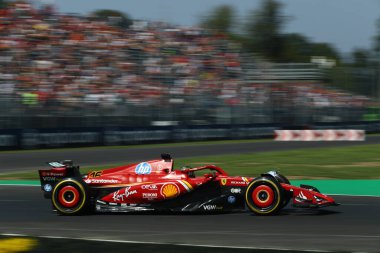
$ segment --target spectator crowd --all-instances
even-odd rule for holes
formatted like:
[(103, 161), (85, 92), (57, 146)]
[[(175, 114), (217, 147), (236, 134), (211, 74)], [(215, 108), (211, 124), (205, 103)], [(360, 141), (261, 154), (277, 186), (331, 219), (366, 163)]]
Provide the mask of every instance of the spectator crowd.
[(77, 113), (98, 114), (100, 109), (110, 115), (134, 113), (125, 108), (182, 108), (186, 105), (190, 108), (215, 108), (219, 106), (266, 107), (275, 105), (276, 101), (282, 105), (288, 104), (302, 106), (322, 107), (327, 106), (346, 106), (361, 107), (368, 100), (364, 98), (326, 88), (322, 85), (314, 82), (296, 82), (281, 84), (260, 83), (259, 80), (247, 80), (245, 75), (246, 61), (239, 45), (220, 34), (194, 27), (180, 27), (160, 22), (135, 21), (131, 27), (124, 29), (113, 26), (110, 22), (80, 15), (70, 15), (57, 13), (51, 5), (38, 9), (26, 2), (15, 2), (9, 7), (0, 11), (0, 96), (3, 114), (30, 112), (40, 114), (73, 114)]

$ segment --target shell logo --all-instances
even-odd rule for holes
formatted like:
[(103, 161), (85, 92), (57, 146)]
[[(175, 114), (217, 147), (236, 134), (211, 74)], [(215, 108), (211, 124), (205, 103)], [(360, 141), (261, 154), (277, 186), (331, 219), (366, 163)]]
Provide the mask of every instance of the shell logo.
[(171, 198), (175, 197), (179, 195), (179, 189), (177, 185), (172, 183), (170, 183), (163, 185), (163, 187), (161, 189), (161, 195), (165, 197), (166, 198)]

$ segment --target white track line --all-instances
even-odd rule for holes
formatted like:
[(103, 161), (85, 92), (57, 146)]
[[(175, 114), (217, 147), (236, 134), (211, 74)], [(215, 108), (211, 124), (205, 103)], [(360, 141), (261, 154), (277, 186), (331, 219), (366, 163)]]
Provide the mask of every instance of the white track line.
[[(224, 246), (220, 245), (198, 244), (172, 243), (157, 242), (143, 241), (139, 241), (117, 240), (108, 239), (88, 238), (75, 238), (59, 236), (31, 236), (31, 237), (51, 239), (66, 239), (75, 240), (103, 242), (117, 243), (136, 244), (164, 245), (180, 246), (189, 247), (212, 248), (240, 249), (259, 250), (266, 250), (289, 251), (295, 251), (294, 249), (286, 248), (264, 247), (240, 246)], [(326, 253), (335, 252), (337, 251), (322, 250), (308, 249), (304, 250), (300, 249), (300, 250), (297, 249), (296, 251), (305, 252), (322, 252)], [(28, 235), (20, 234), (3, 233), (2, 236), (6, 236), (23, 237)]]
[[(317, 252), (328, 253), (339, 252), (337, 251), (326, 250), (304, 249), (294, 249), (286, 248), (264, 247), (240, 246), (223, 246), (219, 245), (199, 244), (174, 243), (153, 242), (147, 241), (139, 241), (117, 240), (108, 239), (86, 238), (75, 238), (59, 236), (31, 236), (31, 237), (51, 239), (65, 239), (76, 240), (102, 242), (134, 244), (139, 244), (162, 245), (182, 246), (186, 247), (215, 248), (236, 249), (259, 250), (265, 250), (288, 251), (311, 252)], [(27, 237), (27, 235), (23, 234), (4, 233), (0, 235), (6, 236), (23, 237)], [(351, 252), (354, 253), (368, 253), (366, 252)]]
[[(150, 231), (136, 231), (132, 233), (151, 235), (157, 235), (157, 234), (170, 236), (179, 234), (184, 235), (201, 234), (210, 235), (208, 234), (219, 235), (233, 234), (238, 235), (246, 235), (258, 237), (282, 236), (285, 237), (299, 237), (297, 238), (306, 237), (321, 237), (321, 236), (325, 237), (346, 238), (354, 238), (375, 239), (379, 238), (380, 240), (380, 235), (372, 235), (342, 234), (302, 234), (294, 233), (290, 234), (272, 233), (259, 233), (253, 232), (225, 231), (221, 231), (217, 232), (213, 231), (193, 232), (182, 232), (178, 231), (172, 232)], [(47, 231), (51, 230), (58, 231), (63, 231), (86, 232), (94, 232), (92, 231), (102, 232), (107, 233), (105, 232), (118, 233), (126, 230), (115, 229), (111, 230), (112, 229), (83, 229), (71, 228), (67, 229), (57, 228), (30, 227), (18, 227), (18, 229), (25, 230), (33, 230), (38, 231), (43, 230)], [(12, 229), (12, 227), (7, 227), (7, 226), (2, 229)]]

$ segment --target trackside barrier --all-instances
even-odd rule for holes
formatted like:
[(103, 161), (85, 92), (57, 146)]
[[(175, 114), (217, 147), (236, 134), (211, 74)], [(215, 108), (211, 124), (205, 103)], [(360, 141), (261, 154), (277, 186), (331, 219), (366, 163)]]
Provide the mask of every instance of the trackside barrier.
[[(281, 129), (289, 129), (290, 127), (284, 128), (280, 125), (267, 124), (247, 125), (221, 125), (199, 126), (159, 126), (139, 128), (120, 127), (86, 128), (61, 128), (39, 129), (0, 129), (0, 150), (44, 148), (71, 147), (96, 146), (103, 145), (122, 145), (146, 143), (180, 142), (187, 141), (212, 140), (241, 139), (272, 138), (275, 132), (275, 141), (360, 141), (365, 139), (365, 133), (380, 133), (380, 122), (364, 123), (358, 123), (352, 124), (324, 124), (306, 127), (315, 129), (313, 130), (278, 130)], [(302, 127), (292, 128), (294, 129), (302, 129)]]
[(103, 145), (122, 145), (146, 143), (178, 142), (185, 141), (214, 140), (252, 138), (270, 138), (278, 127), (267, 125), (221, 125), (214, 126), (162, 127), (128, 128), (121, 127), (103, 128), (81, 128), (25, 129), (0, 129), (0, 149), (22, 149), (45, 148), (70, 147), (96, 146)]
[(274, 140), (277, 141), (365, 141), (365, 130), (351, 129), (328, 129), (324, 130), (274, 130), (275, 135)]

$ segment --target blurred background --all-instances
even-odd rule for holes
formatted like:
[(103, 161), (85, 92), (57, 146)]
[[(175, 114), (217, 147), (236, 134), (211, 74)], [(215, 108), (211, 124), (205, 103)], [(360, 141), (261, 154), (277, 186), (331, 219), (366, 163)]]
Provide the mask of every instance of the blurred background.
[[(252, 9), (238, 11), (241, 6), (217, 1), (208, 9), (203, 9), (191, 24), (183, 25), (180, 20), (171, 20), (169, 13), (176, 12), (170, 5), (170, 1), (164, 1), (159, 12), (163, 18), (145, 18), (128, 11), (128, 3), (122, 11), (118, 7), (85, 11), (81, 6), (70, 1), (20, 1), (0, 0), (0, 148), (6, 149), (48, 146), (115, 144), (164, 141), (177, 141), (201, 139), (221, 139), (270, 137), (275, 129), (361, 128), (371, 132), (380, 132), (380, 18), (367, 25), (373, 33), (362, 48), (317, 41), (305, 34), (291, 31), (288, 27), (297, 17), (286, 11), (287, 2), (276, 0), (253, 1)], [(324, 16), (321, 12), (317, 21), (325, 26), (310, 29), (323, 29), (333, 37), (339, 32), (323, 20)], [(364, 28), (347, 23), (341, 28), (354, 37)], [(352, 19), (360, 18), (366, 13), (356, 13)], [(66, 13), (77, 9), (79, 13)], [(93, 8), (87, 2), (85, 8)]]

